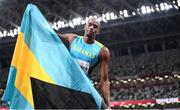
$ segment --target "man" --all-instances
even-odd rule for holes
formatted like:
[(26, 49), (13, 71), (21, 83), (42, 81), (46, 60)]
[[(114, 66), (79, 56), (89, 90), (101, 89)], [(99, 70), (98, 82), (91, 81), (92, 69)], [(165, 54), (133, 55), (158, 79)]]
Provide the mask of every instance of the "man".
[(99, 63), (100, 63), (101, 67), (101, 75), (100, 82), (99, 84), (102, 91), (103, 97), (106, 104), (109, 109), (110, 107), (110, 96), (109, 84), (108, 69), (108, 65), (110, 57), (110, 54), (108, 48), (107, 48), (100, 43), (95, 40), (97, 34), (99, 34), (100, 30), (100, 22), (96, 20), (98, 19), (93, 17), (94, 18), (89, 19), (87, 23), (84, 28), (85, 32), (83, 37), (75, 34), (70, 33), (66, 34), (59, 34), (59, 35), (63, 41), (64, 42), (69, 45), (69, 49), (70, 53), (77, 61), (86, 74), (91, 81), (90, 76), (90, 75), (94, 67)]

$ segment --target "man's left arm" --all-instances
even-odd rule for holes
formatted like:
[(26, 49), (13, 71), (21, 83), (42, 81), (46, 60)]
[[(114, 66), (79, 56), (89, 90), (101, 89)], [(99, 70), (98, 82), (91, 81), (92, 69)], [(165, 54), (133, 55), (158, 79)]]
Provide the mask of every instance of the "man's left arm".
[(109, 48), (103, 47), (100, 52), (100, 57), (101, 71), (100, 87), (101, 88), (104, 100), (108, 108), (110, 108), (110, 91), (109, 82), (108, 69), (108, 65), (110, 57), (110, 53), (108, 49)]

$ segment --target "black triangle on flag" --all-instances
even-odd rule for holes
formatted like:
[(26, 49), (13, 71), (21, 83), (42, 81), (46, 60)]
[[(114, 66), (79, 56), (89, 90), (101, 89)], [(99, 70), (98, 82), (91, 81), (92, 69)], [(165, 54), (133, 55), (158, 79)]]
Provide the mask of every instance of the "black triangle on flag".
[(80, 91), (75, 90), (68, 88), (56, 85), (45, 82), (31, 77), (30, 80), (31, 78), (32, 91), (34, 103), (34, 108), (37, 109), (74, 109), (96, 109), (98, 108), (96, 103), (92, 95), (91, 94)]

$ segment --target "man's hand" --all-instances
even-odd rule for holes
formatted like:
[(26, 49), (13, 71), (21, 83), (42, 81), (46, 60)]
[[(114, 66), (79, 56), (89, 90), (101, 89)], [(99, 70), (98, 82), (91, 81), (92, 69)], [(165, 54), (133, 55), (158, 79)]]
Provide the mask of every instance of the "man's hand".
[(58, 34), (63, 41), (64, 42), (70, 44), (71, 44), (75, 37), (79, 35), (71, 33), (64, 34), (58, 33)]
[(109, 106), (104, 110), (111, 110), (111, 107)]

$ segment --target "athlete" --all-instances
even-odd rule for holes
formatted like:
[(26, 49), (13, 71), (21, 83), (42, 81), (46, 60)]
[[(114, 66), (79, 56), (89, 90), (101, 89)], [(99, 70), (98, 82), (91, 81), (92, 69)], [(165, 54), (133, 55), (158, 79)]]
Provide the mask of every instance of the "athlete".
[(97, 41), (95, 39), (97, 34), (99, 34), (100, 30), (100, 22), (96, 19), (98, 18), (92, 17), (94, 18), (89, 19), (84, 28), (84, 36), (80, 36), (75, 34), (69, 33), (65, 34), (61, 34), (59, 33), (60, 38), (67, 44), (69, 45), (69, 49), (70, 53), (77, 61), (86, 74), (91, 81), (90, 76), (94, 67), (99, 63), (100, 63), (101, 78), (100, 79), (99, 85), (101, 89), (104, 101), (106, 104), (108, 109), (110, 109), (110, 91), (109, 84), (108, 69), (108, 65), (110, 57), (109, 49)]

